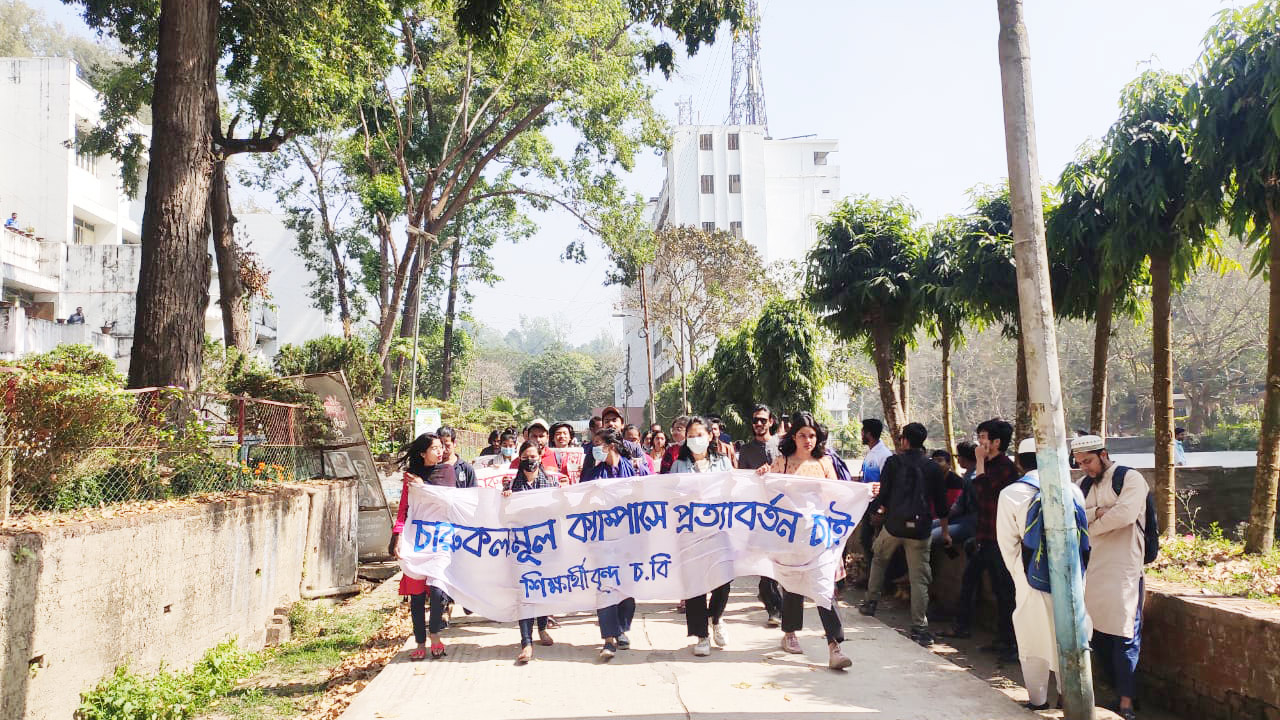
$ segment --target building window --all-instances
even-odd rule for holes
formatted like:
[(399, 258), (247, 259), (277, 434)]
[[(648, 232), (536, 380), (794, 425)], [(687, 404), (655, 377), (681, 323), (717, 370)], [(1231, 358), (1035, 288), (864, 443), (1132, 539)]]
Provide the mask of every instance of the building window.
[(729, 187), (728, 189), (729, 193), (734, 194), (741, 193), (740, 179), (740, 175), (736, 174), (731, 174), (729, 177)]
[(727, 146), (728, 150), (739, 150), (739, 133), (729, 133), (727, 136)]
[(743, 236), (743, 226), (742, 221), (730, 221), (730, 231), (734, 237), (741, 239)]
[(822, 166), (827, 165), (827, 160), (828, 152), (822, 152), (818, 151), (813, 153), (813, 162), (815, 166), (823, 165)]
[(710, 194), (714, 193), (714, 175), (701, 175), (701, 194)]
[(706, 232), (710, 233), (716, 231), (716, 226), (714, 222), (702, 222), (702, 229)]
[(96, 239), (96, 230), (95, 226), (77, 217), (73, 218), (73, 240), (75, 244), (94, 244)]
[(700, 150), (713, 150), (713, 136), (709, 133), (702, 133), (699, 137)]
[(76, 166), (92, 174), (96, 174), (96, 155), (82, 151), (83, 145), (87, 138), (89, 130), (88, 122), (78, 117), (76, 119), (76, 134), (74, 146), (75, 152), (75, 162)]

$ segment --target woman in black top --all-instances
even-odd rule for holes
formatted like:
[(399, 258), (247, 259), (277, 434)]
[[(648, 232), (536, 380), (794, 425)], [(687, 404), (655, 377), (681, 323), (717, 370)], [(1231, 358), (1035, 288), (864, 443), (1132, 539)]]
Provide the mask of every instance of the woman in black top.
[[(504, 488), (503, 495), (508, 497), (514, 492), (538, 489), (559, 487), (558, 481), (548, 476), (541, 464), (541, 451), (536, 443), (525, 441), (518, 452), (519, 468), (516, 475), (510, 482), (509, 486)], [(532, 634), (535, 617), (518, 620), (521, 637), (521, 649), (516, 660), (517, 664), (524, 664), (533, 658)], [(536, 617), (540, 645), (551, 646), (554, 641), (547, 631), (547, 616)]]

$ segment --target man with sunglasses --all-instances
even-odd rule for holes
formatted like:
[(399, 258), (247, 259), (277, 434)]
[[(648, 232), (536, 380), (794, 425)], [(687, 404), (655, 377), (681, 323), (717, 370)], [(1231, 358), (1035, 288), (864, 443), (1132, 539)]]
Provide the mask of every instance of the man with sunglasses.
[[(739, 448), (738, 461), (738, 468), (743, 469), (754, 470), (759, 467), (770, 467), (778, 454), (778, 439), (772, 434), (777, 421), (769, 407), (759, 403), (753, 410), (751, 420), (752, 438)], [(781, 624), (782, 591), (777, 582), (771, 578), (763, 576), (759, 579), (758, 596), (764, 606), (768, 616), (766, 626), (776, 627)]]

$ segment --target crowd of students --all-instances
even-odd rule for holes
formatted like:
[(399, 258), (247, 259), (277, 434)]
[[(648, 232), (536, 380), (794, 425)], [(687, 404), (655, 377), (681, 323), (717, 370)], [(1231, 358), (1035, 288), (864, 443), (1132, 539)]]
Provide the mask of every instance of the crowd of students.
[[(577, 474), (580, 482), (666, 473), (706, 473), (732, 469), (870, 483), (873, 500), (849, 541), (849, 552), (862, 555), (866, 574), (848, 581), (868, 588), (859, 612), (874, 615), (888, 579), (906, 575), (911, 605), (910, 638), (927, 647), (935, 641), (927, 616), (932, 554), (939, 547), (951, 557), (965, 556), (958, 612), (944, 637), (967, 638), (983, 577), (988, 578), (997, 604), (997, 636), (988, 649), (1007, 662), (1020, 661), (1033, 710), (1048, 708), (1050, 672), (1057, 672), (1057, 652), (1040, 521), (1040, 494), (1034, 439), (1023, 439), (1012, 458), (1013, 426), (996, 418), (977, 425), (974, 442), (960, 442), (954, 457), (947, 449), (926, 450), (927, 430), (919, 422), (904, 425), (892, 448), (881, 441), (885, 426), (874, 418), (862, 422), (862, 442), (867, 448), (857, 477), (827, 443), (828, 431), (806, 411), (779, 418), (764, 404), (751, 412), (751, 438), (735, 443), (715, 416), (682, 416), (665, 429), (657, 422), (643, 431), (626, 423), (619, 409), (610, 406), (589, 422), (579, 469), (566, 466), (564, 449), (580, 444), (569, 424), (534, 420), (518, 435), (514, 429), (491, 433), (483, 461), (508, 463), (516, 473), (503, 487), (504, 494), (560, 485), (561, 480)], [(1148, 484), (1138, 472), (1112, 463), (1102, 438), (1086, 434), (1071, 440), (1073, 459), (1085, 476), (1073, 489), (1085, 565), (1085, 600), (1097, 663), (1112, 680), (1119, 698), (1116, 710), (1124, 718), (1134, 718), (1135, 674), (1141, 643), (1142, 574), (1154, 551)], [(475, 485), (475, 469), (455, 453), (455, 433), (447, 427), (415, 438), (403, 454), (404, 482), (459, 487)], [(404, 577), (399, 590), (409, 596), (416, 644), (410, 659), (445, 656), (440, 632), (446, 625), (447, 595), (423, 581)], [(731, 588), (728, 584), (680, 602), (695, 657), (728, 644), (723, 617)], [(760, 577), (757, 591), (769, 626), (781, 628), (780, 648), (789, 653), (803, 653), (796, 635), (803, 625), (804, 596), (788, 592), (769, 577)], [(636, 601), (630, 598), (597, 611), (603, 662), (626, 649)], [(833, 670), (853, 664), (842, 651), (843, 626), (834, 597), (816, 602)], [(521, 619), (518, 664), (532, 659), (535, 624), (540, 645), (553, 645), (554, 618)], [(406, 491), (402, 495), (391, 545), (393, 552), (407, 512)]]

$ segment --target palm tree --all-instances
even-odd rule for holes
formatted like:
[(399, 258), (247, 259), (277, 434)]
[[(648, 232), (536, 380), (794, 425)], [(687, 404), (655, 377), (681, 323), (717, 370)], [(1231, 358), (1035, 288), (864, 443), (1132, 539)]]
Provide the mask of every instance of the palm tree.
[(1112, 234), (1113, 221), (1103, 209), (1103, 168), (1107, 158), (1099, 147), (1084, 149), (1079, 158), (1068, 163), (1062, 173), (1058, 185), (1062, 201), (1046, 221), (1047, 247), (1051, 265), (1054, 309), (1057, 316), (1093, 321), (1095, 325), (1089, 428), (1105, 438), (1107, 430), (1107, 405), (1108, 391), (1107, 364), (1114, 317), (1117, 312), (1131, 317), (1140, 312), (1138, 288), (1146, 284), (1145, 267), (1140, 263), (1114, 261), (1112, 244), (1122, 241)]
[[(1280, 107), (1274, 88), (1280, 85), (1280, 69), (1273, 60), (1280, 48), (1280, 12), (1274, 3), (1257, 3), (1241, 9), (1223, 11), (1206, 37), (1206, 47), (1199, 66), (1200, 79), (1188, 94), (1194, 123), (1190, 154), (1199, 173), (1196, 184), (1202, 191), (1198, 202), (1188, 213), (1203, 217), (1206, 222), (1226, 216), (1234, 233), (1246, 234), (1259, 245), (1253, 266), (1255, 272), (1269, 271), (1268, 365), (1249, 526), (1245, 538), (1245, 552), (1267, 552), (1273, 544), (1280, 473), (1280, 181), (1280, 130), (1275, 123)], [(1224, 203), (1224, 188), (1231, 188), (1234, 196), (1230, 204)]]
[(1171, 299), (1173, 291), (1184, 283), (1213, 247), (1212, 235), (1197, 214), (1186, 212), (1193, 198), (1192, 169), (1188, 145), (1190, 127), (1186, 103), (1187, 77), (1155, 70), (1145, 72), (1123, 89), (1121, 101), (1121, 116), (1107, 133), (1103, 207), (1107, 216), (1113, 219), (1116, 236), (1125, 240), (1115, 246), (1114, 261), (1128, 267), (1149, 261), (1152, 288), (1153, 396), (1155, 435), (1155, 489), (1161, 524), (1171, 534), (1174, 530), (1175, 508), (1173, 452), (1174, 411), (1172, 394)]
[(496, 396), (491, 400), (490, 410), (510, 414), (517, 422), (521, 426), (533, 419), (534, 413), (532, 406), (528, 401), (520, 398), (509, 398), (502, 396)]
[(886, 423), (896, 439), (905, 422), (899, 384), (894, 380), (900, 372), (901, 348), (920, 322), (919, 299), (915, 274), (925, 247), (913, 224), (917, 213), (901, 199), (879, 200), (864, 195), (844, 200), (835, 207), (829, 218), (818, 224), (819, 240), (807, 256), (806, 299), (822, 322), (844, 340), (863, 340), (871, 349)]

